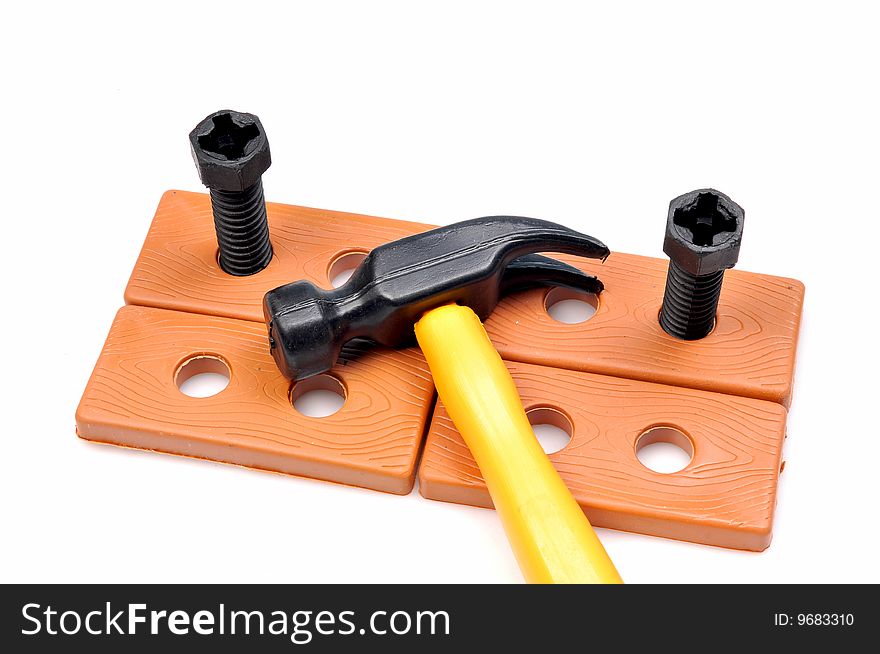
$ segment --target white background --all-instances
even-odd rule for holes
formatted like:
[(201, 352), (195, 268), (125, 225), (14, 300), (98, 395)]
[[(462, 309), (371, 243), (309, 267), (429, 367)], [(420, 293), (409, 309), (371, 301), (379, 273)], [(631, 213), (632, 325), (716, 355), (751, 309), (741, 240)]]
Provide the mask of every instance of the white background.
[(74, 435), (74, 410), (103, 343), (161, 192), (170, 188), (200, 190), (186, 136), (197, 121), (215, 109), (231, 107), (259, 114), (270, 137), (275, 162), (263, 181), (273, 201), (438, 223), (504, 212), (549, 218), (596, 235), (616, 250), (660, 257), (667, 202), (679, 193), (711, 185), (731, 195), (748, 213), (739, 268), (800, 278), (808, 288), (773, 546), (763, 554), (745, 553), (605, 530), (599, 534), (624, 577), (629, 582), (880, 581), (876, 554), (878, 477), (876, 294), (880, 264), (880, 126), (880, 19), (870, 3), (615, 3), (212, 2), (196, 8), (188, 3), (15, 3), (4, 8), (0, 38), (2, 166), (3, 407), (0, 488), (0, 579), (6, 581), (519, 582), (520, 575), (492, 511), (389, 495), (226, 466), (85, 443)]

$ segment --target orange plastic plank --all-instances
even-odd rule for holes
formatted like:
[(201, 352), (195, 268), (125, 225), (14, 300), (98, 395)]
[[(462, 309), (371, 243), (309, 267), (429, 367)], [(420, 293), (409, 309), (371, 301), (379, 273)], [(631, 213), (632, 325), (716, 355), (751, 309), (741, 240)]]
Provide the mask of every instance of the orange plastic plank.
[(224, 273), (217, 262), (218, 251), (209, 195), (171, 190), (163, 195), (143, 247), (125, 291), (126, 303), (200, 313), (263, 322), (262, 298), (269, 289), (300, 279), (307, 279), (325, 288), (331, 288), (330, 269), (337, 259), (355, 252), (366, 253), (380, 244), (429, 229), (428, 225), (272, 203), (266, 203), (274, 256), (268, 267), (253, 276), (237, 277)]
[[(418, 452), (433, 399), (433, 385), (424, 359), (417, 349), (393, 351), (375, 349), (342, 359), (330, 374), (343, 385), (346, 400), (341, 410), (325, 418), (303, 416), (292, 406), (291, 395), (298, 389), (281, 376), (268, 350), (264, 324), (153, 308), (126, 306), (119, 311), (76, 413), (78, 436), (90, 440), (219, 461), (403, 494), (412, 489)], [(184, 395), (177, 386), (178, 369), (193, 358), (229, 368), (229, 386), (213, 397), (195, 398)], [(321, 378), (314, 378), (300, 384), (319, 384)]]
[(603, 264), (562, 255), (557, 257), (599, 277), (606, 284), (594, 316), (581, 324), (562, 324), (549, 316), (546, 309), (547, 290), (536, 289), (515, 295), (499, 305), (485, 325), (492, 340), (505, 359), (757, 398), (790, 406), (798, 336), (805, 289), (800, 281), (732, 269), (725, 274), (714, 331), (702, 340), (684, 341), (670, 336), (660, 327), (658, 319), (666, 281), (667, 260), (614, 252)]
[[(547, 368), (519, 363), (507, 363), (528, 411), (538, 410), (570, 425), (571, 443), (549, 457), (594, 525), (738, 549), (764, 550), (770, 542), (787, 411), (777, 403), (584, 373)], [(420, 493), (426, 498), (486, 507), (493, 505), (471, 454), (439, 401), (429, 432), (419, 472)], [(674, 427), (686, 436), (685, 447), (693, 450), (691, 463), (678, 473), (662, 474), (644, 467), (636, 456), (640, 435), (655, 427)]]
[[(735, 270), (726, 273), (715, 331), (702, 341), (680, 341), (664, 333), (657, 321), (664, 288), (667, 261), (614, 252), (604, 265), (567, 256), (559, 257), (599, 276), (607, 285), (594, 318), (580, 325), (565, 325), (550, 318), (545, 309), (545, 290), (529, 291), (504, 300), (487, 322), (487, 330), (501, 353), (506, 359), (758, 398), (789, 405), (804, 288), (795, 280)], [(222, 272), (216, 261), (217, 250), (209, 199), (205, 194), (169, 190), (163, 197), (125, 293), (128, 303), (258, 321), (263, 321), (261, 302), (265, 292), (283, 283), (304, 278), (328, 288), (332, 264), (348, 252), (366, 252), (381, 243), (427, 229), (429, 225), (271, 203), (267, 204), (271, 235), (276, 256), (265, 270), (251, 277), (233, 277)]]

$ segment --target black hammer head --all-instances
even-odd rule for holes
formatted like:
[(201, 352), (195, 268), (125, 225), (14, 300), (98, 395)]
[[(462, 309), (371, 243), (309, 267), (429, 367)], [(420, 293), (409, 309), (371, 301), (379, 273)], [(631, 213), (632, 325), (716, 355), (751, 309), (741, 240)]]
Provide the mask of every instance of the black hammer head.
[(504, 293), (535, 285), (556, 285), (598, 293), (604, 288), (599, 280), (561, 262), (534, 254), (541, 251), (566, 253), (604, 260), (609, 254), (608, 248), (596, 239), (552, 222), (527, 218), (502, 216), (474, 219), (425, 232), (379, 246), (368, 255), (343, 286), (327, 292), (306, 281), (293, 282), (266, 293), (263, 303), (272, 353), (283, 375), (296, 381), (329, 370), (337, 360), (341, 349), (348, 341), (360, 337), (392, 348), (414, 343), (413, 326), (425, 312), (450, 302), (468, 306), (482, 319), (487, 318)]

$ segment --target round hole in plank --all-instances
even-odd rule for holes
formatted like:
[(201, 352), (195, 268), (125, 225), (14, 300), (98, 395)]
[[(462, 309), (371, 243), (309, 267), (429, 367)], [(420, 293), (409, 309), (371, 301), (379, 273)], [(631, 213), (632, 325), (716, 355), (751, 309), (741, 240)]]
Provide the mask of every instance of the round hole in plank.
[(344, 253), (335, 257), (328, 269), (328, 279), (333, 288), (338, 288), (344, 285), (350, 278), (354, 271), (366, 257), (367, 252), (358, 250)]
[(536, 437), (546, 454), (550, 454), (560, 451), (569, 444), (573, 433), (572, 423), (568, 416), (560, 410), (552, 407), (535, 407), (526, 412)]
[(334, 376), (327, 374), (320, 374), (295, 383), (292, 387), (290, 393), (290, 401), (294, 408), (305, 417), (322, 418), (335, 414), (343, 407), (346, 397), (346, 390), (344, 384)]
[(599, 299), (595, 294), (559, 287), (554, 287), (545, 296), (545, 309), (551, 318), (561, 323), (568, 324), (577, 324), (585, 322), (594, 316), (599, 306)]
[(205, 398), (218, 394), (228, 386), (230, 379), (230, 369), (227, 363), (218, 356), (207, 354), (199, 354), (191, 357), (182, 363), (178, 368), (175, 374), (175, 382), (179, 390), (185, 395), (195, 398)]
[(692, 461), (694, 453), (694, 447), (690, 438), (680, 429), (670, 426), (655, 426), (643, 432), (636, 442), (636, 455), (640, 462), (647, 468), (655, 472), (669, 474), (681, 471)]

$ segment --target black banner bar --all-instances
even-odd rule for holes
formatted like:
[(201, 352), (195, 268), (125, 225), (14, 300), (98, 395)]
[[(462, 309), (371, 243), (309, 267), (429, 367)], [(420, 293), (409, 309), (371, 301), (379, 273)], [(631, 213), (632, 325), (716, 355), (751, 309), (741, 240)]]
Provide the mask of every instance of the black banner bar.
[(574, 647), (588, 651), (600, 643), (628, 648), (643, 645), (687, 651), (743, 646), (758, 652), (767, 647), (807, 643), (812, 647), (873, 642), (878, 616), (876, 586), (639, 586), (605, 587), (340, 585), (336, 586), (180, 585), (25, 585), (2, 587), (0, 643), (5, 651), (64, 651), (75, 646), (93, 652), (117, 652), (130, 643), (161, 648), (162, 652), (192, 651), (344, 651), (380, 648), (384, 651), (447, 651), (458, 647), (541, 651), (549, 647)]

